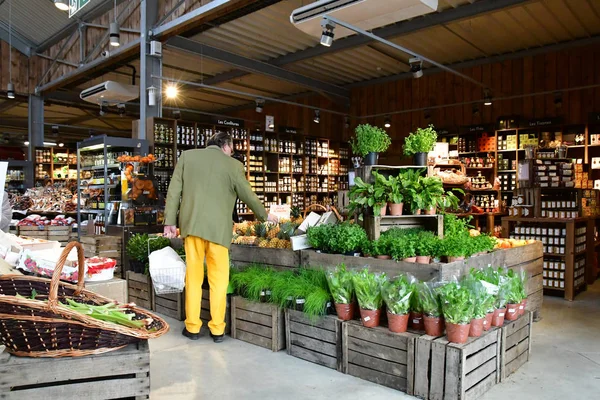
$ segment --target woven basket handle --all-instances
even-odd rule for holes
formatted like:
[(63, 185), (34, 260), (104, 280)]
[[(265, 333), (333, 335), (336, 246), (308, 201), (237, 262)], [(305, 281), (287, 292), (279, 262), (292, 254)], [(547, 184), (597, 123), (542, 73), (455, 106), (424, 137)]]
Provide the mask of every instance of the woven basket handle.
[(65, 263), (69, 254), (74, 246), (77, 250), (78, 256), (78, 279), (77, 288), (74, 295), (79, 295), (84, 288), (85, 268), (85, 261), (83, 248), (79, 242), (69, 242), (61, 254), (54, 270), (50, 285), (50, 290), (48, 302), (49, 307), (52, 308), (58, 304), (58, 288), (61, 274)]
[(316, 208), (326, 212), (329, 211), (333, 211), (337, 217), (340, 221), (343, 221), (343, 219), (336, 208), (336, 207), (332, 206), (328, 206), (326, 207), (322, 205), (318, 204), (312, 204), (305, 209), (304, 214), (304, 218), (306, 218), (306, 216), (307, 212), (314, 208)]

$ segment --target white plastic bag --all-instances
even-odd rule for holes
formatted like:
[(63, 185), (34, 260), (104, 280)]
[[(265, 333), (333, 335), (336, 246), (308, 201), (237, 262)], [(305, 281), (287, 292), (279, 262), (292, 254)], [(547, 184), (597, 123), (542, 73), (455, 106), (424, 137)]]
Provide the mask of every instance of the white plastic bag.
[(183, 291), (185, 284), (186, 265), (178, 254), (170, 246), (153, 252), (149, 256), (149, 269), (155, 292), (158, 294), (179, 293)]

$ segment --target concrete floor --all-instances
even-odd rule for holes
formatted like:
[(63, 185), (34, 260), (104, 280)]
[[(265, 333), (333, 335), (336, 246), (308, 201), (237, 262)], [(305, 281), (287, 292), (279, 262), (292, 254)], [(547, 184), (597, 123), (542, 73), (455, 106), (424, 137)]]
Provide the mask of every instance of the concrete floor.
[[(212, 398), (223, 400), (262, 399), (340, 399), (415, 399), (408, 395), (289, 356), (284, 351), (276, 353), (227, 337), (223, 344), (216, 345), (208, 336), (193, 342), (181, 335), (183, 323), (169, 320), (172, 329), (168, 334), (151, 342), (151, 399), (187, 400)], [(534, 324), (532, 358), (505, 382), (495, 386), (483, 396), (482, 400), (531, 399), (557, 400), (598, 398), (600, 390), (600, 281), (572, 302), (545, 296), (541, 322)]]

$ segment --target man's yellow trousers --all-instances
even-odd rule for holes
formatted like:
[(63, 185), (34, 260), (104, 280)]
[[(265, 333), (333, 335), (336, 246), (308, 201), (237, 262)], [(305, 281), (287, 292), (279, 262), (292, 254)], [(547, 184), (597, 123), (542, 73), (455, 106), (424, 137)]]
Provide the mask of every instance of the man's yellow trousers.
[(200, 318), (202, 295), (202, 286), (204, 278), (204, 261), (206, 257), (208, 281), (210, 286), (210, 305), (211, 321), (207, 324), (213, 335), (223, 335), (225, 328), (226, 298), (229, 281), (229, 253), (227, 248), (195, 236), (187, 236), (185, 240), (186, 262), (187, 266), (186, 275), (185, 298), (186, 316), (185, 325), (189, 333), (199, 333), (203, 322)]

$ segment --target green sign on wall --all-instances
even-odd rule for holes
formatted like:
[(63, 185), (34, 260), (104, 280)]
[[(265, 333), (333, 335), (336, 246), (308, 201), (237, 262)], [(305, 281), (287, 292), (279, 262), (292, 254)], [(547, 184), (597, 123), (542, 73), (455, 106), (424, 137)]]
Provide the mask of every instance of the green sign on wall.
[(70, 0), (69, 15), (69, 19), (73, 16), (78, 12), (92, 0)]

